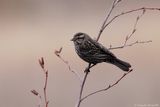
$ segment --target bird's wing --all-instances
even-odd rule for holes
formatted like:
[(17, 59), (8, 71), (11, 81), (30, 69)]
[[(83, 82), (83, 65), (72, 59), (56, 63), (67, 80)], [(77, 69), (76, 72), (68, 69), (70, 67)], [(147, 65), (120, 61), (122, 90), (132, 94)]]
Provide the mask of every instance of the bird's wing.
[(92, 39), (91, 41), (99, 50), (102, 55), (105, 54), (103, 55), (107, 55), (107, 57), (112, 58), (110, 59), (115, 58), (117, 57), (105, 47), (103, 45), (96, 41)]

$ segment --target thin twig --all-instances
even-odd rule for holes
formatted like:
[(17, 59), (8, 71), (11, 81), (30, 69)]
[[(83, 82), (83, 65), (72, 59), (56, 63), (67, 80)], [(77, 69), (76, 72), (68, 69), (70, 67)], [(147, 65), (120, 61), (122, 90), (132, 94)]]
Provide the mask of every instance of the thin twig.
[(45, 107), (48, 107), (49, 100), (48, 102), (47, 98), (47, 91), (46, 91), (48, 80), (48, 70), (46, 70), (45, 75), (45, 79), (44, 92), (45, 103)]
[(108, 20), (113, 10), (118, 3), (122, 1), (120, 0), (114, 0), (110, 10), (105, 19), (102, 25), (97, 38), (96, 41), (98, 41), (101, 35), (104, 30), (104, 25), (105, 27), (106, 23)]
[[(131, 34), (127, 35), (125, 40), (124, 45), (125, 46), (127, 42), (133, 35), (136, 31), (136, 27), (140, 18), (142, 17), (138, 16), (136, 19), (136, 22), (135, 23), (132, 31)], [(142, 15), (141, 14), (141, 16), (142, 16)]]
[(39, 99), (39, 102), (38, 107), (41, 107), (42, 103), (42, 99), (41, 95), (38, 95)]
[(81, 86), (79, 97), (79, 98), (78, 102), (77, 107), (80, 107), (81, 103), (81, 101), (83, 93), (84, 86), (86, 82), (87, 77), (90, 71), (90, 68), (94, 66), (91, 66), (90, 62), (87, 68), (86, 68), (84, 72), (85, 72), (85, 75), (82, 83)]
[[(107, 22), (108, 18), (105, 19), (105, 21), (104, 21), (100, 30), (97, 38), (97, 42), (99, 39), (103, 31), (104, 31), (108, 25), (110, 25), (113, 21), (119, 17), (130, 13), (137, 12), (137, 11), (142, 11), (145, 12), (146, 10), (157, 10), (157, 11), (160, 11), (160, 8), (148, 8), (148, 7), (141, 7), (141, 8), (137, 8), (137, 9), (129, 10), (130, 11), (123, 12), (119, 14), (114, 16), (110, 21), (108, 21), (108, 23), (106, 23)], [(112, 11), (114, 9), (115, 6), (112, 6), (111, 10), (110, 11), (111, 11), (111, 13), (110, 14), (112, 13)], [(109, 14), (107, 17), (110, 16)], [(121, 2), (121, 1), (120, 1)], [(112, 9), (113, 8), (113, 9)]]
[(81, 101), (82, 96), (85, 83), (89, 72), (86, 72), (81, 86), (79, 97), (78, 103), (77, 107), (80, 107)]
[(114, 47), (113, 48), (111, 44), (109, 50), (116, 49), (120, 49), (125, 47), (132, 46), (136, 44), (143, 43), (147, 43), (151, 42), (151, 40), (147, 41), (139, 42), (138, 41), (128, 44), (127, 43), (129, 39), (133, 36), (133, 33), (134, 35), (137, 30), (136, 29), (138, 23), (140, 19), (145, 13), (147, 11), (143, 10), (142, 14), (138, 16), (137, 17), (132, 30), (130, 34), (126, 36), (125, 40), (122, 46)]
[[(45, 67), (45, 65), (44, 58), (42, 57), (38, 60), (41, 67), (45, 75), (45, 80), (43, 89), (44, 99), (45, 107), (48, 107), (48, 104), (49, 102), (47, 98), (47, 92), (46, 88), (47, 90), (48, 76), (48, 71)], [(31, 90), (31, 94), (32, 93), (37, 96), (39, 97), (40, 101), (42, 104), (42, 98), (40, 94), (35, 90)], [(41, 107), (41, 104), (40, 105), (39, 103), (38, 107)]]
[(140, 11), (152, 10), (156, 10), (160, 11), (160, 8), (150, 8), (146, 7), (143, 7), (139, 8), (131, 10), (124, 12), (121, 13), (115, 16), (104, 26), (103, 30), (109, 25), (116, 19), (121, 16), (131, 13), (135, 12)]
[(47, 98), (47, 92), (46, 88), (47, 90), (48, 77), (48, 71), (49, 70), (45, 69), (45, 68), (44, 64), (45, 66), (44, 59), (42, 56), (40, 60), (39, 58), (39, 63), (41, 67), (44, 72), (45, 76), (44, 89), (43, 87), (44, 97), (45, 107), (48, 107), (48, 104), (49, 102)]
[(87, 95), (81, 99), (81, 102), (87, 98), (93, 95), (97, 94), (101, 92), (106, 91), (111, 88), (115, 86), (117, 84), (126, 76), (131, 72), (133, 71), (132, 68), (129, 72), (122, 74), (124, 75), (120, 77), (116, 82), (111, 85), (110, 85), (107, 87), (103, 89), (98, 90)]
[(35, 90), (31, 90), (31, 93), (36, 96), (37, 96), (39, 100), (38, 107), (41, 107), (42, 103), (42, 98), (40, 94)]
[(73, 70), (68, 62), (69, 61), (64, 60), (64, 59), (61, 55), (62, 50), (62, 46), (59, 50), (55, 50), (55, 52), (54, 52), (57, 57), (65, 64), (66, 64), (67, 68), (68, 66), (69, 71), (71, 71), (77, 78), (78, 76), (78, 78), (80, 82), (81, 83), (82, 83), (82, 79), (81, 78), (77, 72)]
[(115, 47), (111, 47), (107, 50), (120, 49), (126, 47), (132, 46), (137, 44), (141, 44), (148, 43), (152, 42), (152, 40), (147, 40), (149, 41), (136, 41), (132, 43), (128, 44), (127, 43), (124, 47), (124, 45)]

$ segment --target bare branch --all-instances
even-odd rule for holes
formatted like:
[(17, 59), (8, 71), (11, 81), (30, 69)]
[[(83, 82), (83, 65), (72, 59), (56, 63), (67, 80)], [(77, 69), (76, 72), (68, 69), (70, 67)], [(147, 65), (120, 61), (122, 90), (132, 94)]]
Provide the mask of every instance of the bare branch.
[(81, 87), (79, 97), (78, 103), (76, 107), (80, 107), (82, 100), (81, 101), (82, 97), (84, 86), (86, 82), (87, 77), (90, 71), (90, 67), (91, 68), (95, 65), (93, 65), (89, 63), (88, 67), (84, 70), (85, 74), (83, 81), (81, 85)]
[(59, 58), (60, 57), (60, 53), (61, 53), (63, 48), (62, 47), (58, 50), (55, 50), (54, 54), (55, 52), (55, 56), (56, 54)]
[(97, 94), (101, 92), (106, 91), (111, 88), (118, 84), (123, 78), (133, 71), (132, 69), (128, 72), (123, 74), (116, 82), (111, 85), (110, 85), (107, 87), (103, 89), (98, 90), (87, 95), (80, 100), (82, 101), (91, 96)]
[(47, 98), (47, 91), (46, 91), (48, 80), (48, 69), (45, 73), (45, 79), (44, 92), (45, 103), (46, 107), (48, 107), (49, 100), (48, 102)]
[(54, 52), (57, 57), (65, 64), (66, 64), (67, 68), (68, 66), (69, 71), (71, 71), (79, 80), (81, 84), (82, 82), (82, 80), (78, 73), (72, 69), (68, 61), (64, 60), (64, 59), (61, 55), (62, 50), (62, 46), (59, 50), (55, 50), (55, 52)]
[(42, 103), (42, 98), (40, 94), (35, 90), (31, 90), (31, 93), (37, 97), (38, 97), (39, 101), (38, 107), (41, 107)]
[(36, 96), (40, 95), (39, 94), (36, 90), (31, 90), (31, 93)]
[(44, 63), (45, 65), (44, 60), (44, 58), (42, 56), (40, 60), (39, 58), (39, 64), (40, 64), (43, 71), (44, 71), (45, 77), (45, 81), (43, 90), (44, 94), (45, 106), (46, 107), (48, 107), (48, 104), (49, 102), (47, 98), (47, 89), (46, 91), (48, 80), (48, 71), (49, 70), (45, 69)]
[(43, 70), (44, 68), (44, 60), (42, 56), (39, 60), (38, 60), (40, 65)]
[(79, 97), (79, 98), (78, 102), (77, 107), (80, 107), (81, 101), (82, 96), (85, 83), (89, 72), (86, 72), (82, 83), (81, 86)]
[(143, 10), (142, 14), (138, 16), (137, 17), (132, 30), (131, 33), (132, 34), (127, 35), (124, 42), (122, 46), (114, 47), (113, 48), (111, 44), (109, 50), (118, 49), (124, 48), (125, 47), (132, 46), (136, 44), (139, 44), (153, 42), (151, 40), (145, 41), (143, 41), (139, 42), (138, 40), (132, 43), (128, 44), (127, 43), (129, 39), (133, 36), (134, 33), (135, 35), (136, 30), (137, 32), (136, 28), (139, 21), (141, 17), (145, 14), (145, 10)]
[(135, 12), (139, 11), (143, 11), (144, 14), (147, 10), (155, 10), (160, 11), (160, 8), (150, 8), (146, 7), (142, 7), (140, 8), (131, 10), (124, 12), (121, 13), (115, 16), (106, 24), (102, 30), (103, 30), (109, 25), (116, 19), (121, 16)]
[(152, 42), (152, 40), (147, 40), (149, 41), (136, 41), (132, 43), (120, 46), (114, 47), (110, 46), (109, 50), (118, 49), (120, 49), (126, 47), (132, 46), (137, 44), (141, 44), (148, 43)]
[(133, 29), (130, 35), (126, 36), (126, 39), (124, 44), (125, 46), (127, 42), (133, 35), (137, 30), (136, 29), (138, 23), (140, 19), (145, 13), (145, 9), (144, 9), (141, 15), (137, 16), (136, 21), (133, 27)]
[[(47, 98), (47, 92), (46, 88), (47, 90), (48, 76), (48, 71), (45, 67), (45, 62), (43, 57), (41, 57), (38, 61), (45, 75), (45, 80), (43, 89), (44, 99), (45, 107), (48, 107), (48, 104), (49, 102)], [(40, 94), (35, 90), (31, 90), (31, 93), (34, 94), (34, 95), (39, 97), (40, 101), (42, 104), (42, 98)], [(39, 103), (38, 107), (41, 107), (41, 104), (40, 105)]]
[(108, 20), (113, 10), (116, 6), (116, 5), (122, 1), (123, 0), (114, 0), (110, 10), (105, 19), (102, 25), (97, 38), (96, 41), (98, 41), (101, 35), (104, 30), (104, 28), (106, 24), (106, 23)]

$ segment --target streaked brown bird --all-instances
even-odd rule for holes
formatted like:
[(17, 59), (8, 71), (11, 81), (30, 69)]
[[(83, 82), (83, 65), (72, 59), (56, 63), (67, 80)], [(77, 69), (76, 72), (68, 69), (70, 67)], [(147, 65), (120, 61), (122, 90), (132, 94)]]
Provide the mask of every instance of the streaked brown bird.
[(89, 63), (94, 64), (94, 65), (98, 63), (104, 62), (112, 64), (118, 67), (122, 70), (125, 71), (129, 71), (131, 66), (128, 62), (123, 61), (117, 58), (115, 55), (102, 45), (96, 41), (91, 38), (90, 36), (85, 33), (84, 33), (78, 32), (80, 33), (76, 33), (72, 39), (70, 40), (74, 42), (76, 52), (80, 58), (81, 58), (85, 61)]

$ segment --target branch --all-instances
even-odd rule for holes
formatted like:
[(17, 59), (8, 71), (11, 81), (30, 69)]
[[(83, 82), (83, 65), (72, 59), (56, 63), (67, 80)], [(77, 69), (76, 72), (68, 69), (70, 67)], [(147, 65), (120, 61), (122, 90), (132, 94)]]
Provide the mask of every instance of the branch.
[(110, 85), (107, 87), (103, 89), (98, 90), (87, 95), (80, 100), (82, 101), (91, 96), (97, 94), (101, 92), (106, 91), (118, 84), (123, 78), (133, 71), (132, 68), (129, 72), (122, 74), (124, 75), (120, 77), (116, 82), (111, 85)]
[(87, 77), (90, 71), (90, 67), (91, 68), (94, 66), (96, 66), (89, 63), (88, 67), (84, 70), (85, 74), (83, 81), (81, 85), (80, 94), (79, 93), (78, 105), (77, 103), (76, 107), (80, 107), (82, 100), (81, 101), (82, 98), (84, 86), (86, 82)]
[(148, 43), (152, 42), (152, 40), (147, 40), (149, 41), (136, 41), (132, 43), (120, 46), (114, 47), (109, 46), (111, 47), (107, 50), (120, 49), (126, 47), (132, 46), (137, 44), (141, 44)]
[(48, 80), (48, 71), (49, 70), (45, 71), (45, 79), (44, 92), (45, 103), (46, 107), (48, 107), (49, 100), (48, 102), (47, 97), (47, 91), (46, 91)]
[(106, 23), (108, 20), (108, 19), (110, 16), (113, 10), (116, 6), (116, 5), (122, 1), (123, 0), (114, 0), (110, 10), (105, 19), (102, 25), (97, 38), (96, 41), (98, 41), (101, 35), (104, 30), (104, 28), (106, 24)]
[(36, 96), (38, 97), (39, 101), (38, 107), (41, 107), (42, 103), (42, 98), (40, 94), (35, 90), (31, 90), (31, 93)]
[[(102, 33), (106, 28), (107, 26), (111, 24), (114, 20), (121, 16), (131, 13), (139, 11), (141, 11), (145, 12), (147, 10), (155, 10), (160, 11), (160, 8), (153, 8), (143, 7), (131, 10), (124, 12), (121, 13), (115, 16), (107, 23), (108, 19), (110, 16), (113, 10), (118, 3), (122, 1), (123, 0), (119, 0), (118, 2), (114, 2), (117, 0), (114, 0), (113, 4), (112, 3), (111, 11), (110, 9), (109, 13), (103, 23), (98, 35), (97, 40), (98, 41)], [(115, 3), (117, 4), (115, 5), (114, 6)]]
[[(44, 72), (45, 76), (44, 88), (43, 89), (44, 99), (45, 107), (48, 107), (48, 104), (49, 102), (47, 98), (47, 92), (46, 88), (47, 90), (48, 76), (48, 70), (46, 69), (45, 68), (44, 58), (42, 57), (38, 60), (41, 67)], [(31, 93), (35, 95), (36, 97), (37, 95), (40, 101), (40, 105), (39, 103), (38, 107), (41, 107), (42, 99), (41, 95), (35, 90), (31, 90)]]
[(81, 83), (81, 87), (79, 96), (78, 103), (76, 106), (76, 107), (80, 107), (81, 101), (82, 96), (85, 83), (88, 75), (90, 71), (90, 67), (91, 69), (94, 65), (89, 64), (87, 68), (84, 70), (85, 74), (83, 81), (81, 79), (77, 72), (76, 72), (73, 70), (72, 69), (69, 64), (68, 61), (66, 61), (62, 58), (60, 54), (61, 54), (62, 50), (62, 46), (59, 50), (55, 50), (55, 52), (54, 52), (57, 57), (61, 59), (62, 62), (66, 64), (69, 70), (70, 71), (76, 75), (80, 81)]
[(136, 28), (139, 21), (141, 17), (145, 14), (146, 10), (143, 10), (142, 14), (138, 16), (137, 17), (132, 30), (131, 33), (132, 34), (127, 35), (124, 42), (122, 46), (114, 47), (113, 48), (111, 44), (109, 50), (116, 49), (120, 49), (125, 47), (132, 46), (136, 44), (139, 44), (153, 42), (151, 40), (145, 41), (143, 41), (139, 42), (138, 40), (132, 43), (128, 44), (127, 43), (129, 39), (133, 36), (134, 33), (135, 35), (136, 30), (137, 32)]
[(82, 96), (85, 83), (89, 72), (86, 72), (82, 83), (81, 86), (80, 92), (79, 96), (78, 103), (77, 107), (80, 107), (81, 101)]
[(62, 56), (61, 57), (62, 48), (62, 46), (59, 50), (55, 50), (54, 54), (65, 64), (66, 64), (67, 68), (68, 66), (69, 71), (71, 71), (74, 75), (75, 73), (75, 76), (79, 79), (80, 83), (82, 83), (82, 79), (81, 78), (77, 72), (73, 70), (72, 69), (68, 62), (69, 61), (64, 60)]
[(45, 69), (44, 62), (44, 58), (42, 56), (40, 60), (39, 58), (39, 63), (41, 67), (44, 72), (45, 76), (45, 81), (43, 90), (44, 94), (45, 106), (45, 107), (49, 107), (48, 106), (49, 101), (47, 99), (47, 89), (46, 91), (48, 80), (48, 71), (49, 70)]
[(116, 19), (121, 16), (135, 12), (140, 11), (146, 12), (144, 11), (149, 10), (155, 10), (160, 11), (160, 8), (150, 8), (146, 7), (142, 7), (140, 8), (131, 10), (124, 12), (121, 13), (115, 16), (106, 24), (102, 30), (103, 30), (109, 25)]

